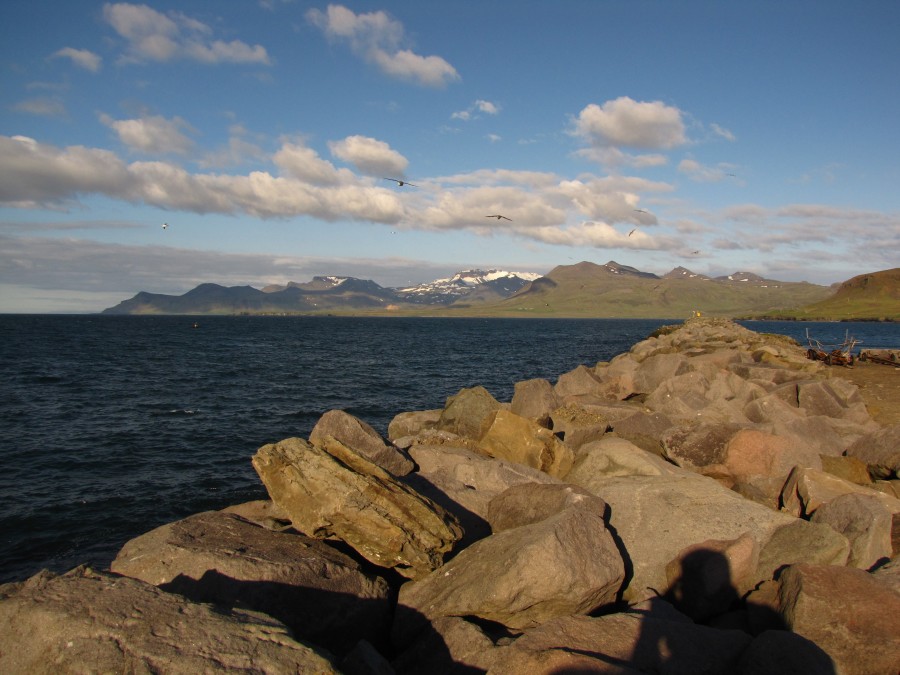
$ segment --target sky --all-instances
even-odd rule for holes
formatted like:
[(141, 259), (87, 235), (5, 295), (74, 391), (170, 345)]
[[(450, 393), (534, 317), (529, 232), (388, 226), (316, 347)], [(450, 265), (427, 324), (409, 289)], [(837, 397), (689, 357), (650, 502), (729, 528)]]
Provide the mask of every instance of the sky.
[(332, 3), (301, 0), (192, 0), (106, 3), (87, 0), (5, 0), (0, 5), (0, 313), (93, 313), (145, 291), (180, 295), (202, 283), (261, 287), (325, 275), (370, 279), (386, 287), (403, 287), (446, 277), (470, 268), (545, 273), (562, 264), (612, 261), (662, 275), (679, 266), (714, 277), (744, 270), (772, 279), (830, 285), (863, 273), (900, 267), (900, 2), (885, 1), (556, 0), (391, 0)]

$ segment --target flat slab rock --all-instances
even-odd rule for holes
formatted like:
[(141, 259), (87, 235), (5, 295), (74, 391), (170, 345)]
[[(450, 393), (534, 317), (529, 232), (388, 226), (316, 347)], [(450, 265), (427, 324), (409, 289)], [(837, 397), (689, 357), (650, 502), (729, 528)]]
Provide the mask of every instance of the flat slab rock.
[(262, 614), (239, 610), (226, 611), (211, 605), (194, 603), (141, 581), (80, 567), (59, 577), (45, 571), (24, 582), (0, 586), (0, 672), (36, 675), (64, 673), (188, 673), (221, 672), (269, 673), (337, 673), (329, 656), (295, 640), (285, 625)]
[(357, 562), (323, 542), (294, 533), (273, 532), (245, 521), (233, 514), (210, 511), (159, 527), (126, 543), (110, 566), (113, 572), (145, 581), (198, 602), (211, 602), (228, 607), (238, 606), (262, 612), (285, 623), (299, 638), (339, 654), (350, 651), (361, 638), (377, 644), (390, 613), (386, 580), (364, 574)]

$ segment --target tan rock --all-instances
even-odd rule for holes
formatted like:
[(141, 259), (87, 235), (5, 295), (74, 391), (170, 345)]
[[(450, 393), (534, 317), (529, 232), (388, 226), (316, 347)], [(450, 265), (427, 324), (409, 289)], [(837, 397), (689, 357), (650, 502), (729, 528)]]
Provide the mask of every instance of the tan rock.
[(756, 575), (759, 559), (760, 545), (748, 532), (733, 540), (709, 540), (692, 545), (680, 552), (666, 567), (667, 584), (664, 596), (678, 609), (696, 621), (703, 621), (728, 610), (731, 605), (753, 587), (757, 580)]
[(229, 607), (238, 606), (262, 612), (285, 623), (302, 639), (323, 646), (335, 653), (344, 653), (362, 639), (377, 643), (387, 639), (383, 627), (389, 615), (388, 585), (382, 578), (366, 576), (355, 561), (320, 541), (295, 534), (271, 532), (245, 521), (233, 514), (210, 511), (159, 527), (126, 543), (109, 567), (113, 572), (145, 581), (198, 602), (210, 602)]
[(798, 564), (790, 567), (783, 572), (779, 580), (779, 609), (790, 630), (812, 641), (828, 653), (835, 662), (837, 672), (848, 675), (895, 674), (900, 663), (900, 595), (888, 589), (863, 570), (847, 567)]
[(401, 438), (416, 435), (423, 431), (435, 428), (439, 422), (442, 411), (442, 409), (436, 409), (432, 410), (402, 412), (394, 416), (388, 427), (388, 437), (391, 442), (394, 442)]
[(442, 616), (477, 617), (515, 629), (532, 627), (556, 616), (587, 613), (614, 601), (624, 578), (624, 563), (601, 513), (575, 506), (535, 523), (503, 531), (472, 544), (439, 569), (424, 578), (404, 584), (400, 590), (394, 633), (395, 640), (404, 645), (430, 621)]
[(577, 454), (584, 445), (601, 438), (606, 434), (610, 427), (608, 420), (604, 415), (573, 403), (553, 409), (550, 415), (551, 422), (550, 427), (555, 435), (561, 438), (567, 446)]
[(437, 425), (437, 429), (451, 432), (461, 436), (476, 440), (480, 439), (490, 426), (497, 411), (503, 407), (483, 386), (477, 386), (470, 388), (465, 388), (456, 394), (448, 398)]
[(89, 672), (102, 673), (193, 673), (214, 672), (281, 673), (337, 673), (328, 655), (294, 639), (285, 625), (259, 613), (195, 603), (138, 580), (79, 567), (59, 577), (45, 571), (22, 583), (0, 586), (0, 672), (34, 675)]
[(795, 467), (784, 486), (781, 497), (783, 508), (788, 512), (796, 516), (810, 516), (822, 505), (843, 494), (864, 494), (876, 496), (892, 513), (900, 513), (900, 500), (866, 487), (855, 484), (820, 470), (802, 467)]
[(253, 458), (253, 465), (266, 487), (272, 500), (289, 515), (295, 528), (308, 536), (319, 538), (337, 537), (348, 543), (367, 560), (384, 567), (394, 568), (403, 575), (412, 578), (426, 574), (440, 565), (444, 557), (463, 534), (457, 520), (439, 506), (399, 482), (389, 473), (331, 438), (324, 447), (314, 446), (301, 439), (293, 438), (261, 447)]
[(411, 472), (414, 467), (413, 462), (396, 448), (387, 444), (376, 430), (366, 423), (341, 410), (331, 410), (322, 415), (310, 433), (309, 440), (314, 445), (330, 436), (351, 448), (357, 453), (396, 476), (403, 476)]
[(529, 483), (513, 486), (498, 495), (491, 500), (488, 511), (488, 519), (494, 533), (539, 522), (557, 514), (570, 507), (584, 508), (604, 516), (608, 507), (603, 500), (584, 489), (574, 485), (562, 484), (543, 484)]
[(574, 460), (574, 453), (548, 429), (506, 410), (498, 410), (492, 422), (479, 441), (479, 449), (492, 457), (522, 464), (545, 472), (554, 477), (564, 476), (571, 467)]
[(841, 479), (860, 485), (871, 487), (873, 482), (868, 472), (866, 463), (856, 457), (850, 456), (826, 456), (821, 456), (822, 470)]
[[(511, 645), (503, 655), (503, 665), (495, 666), (489, 673), (539, 672), (552, 673), (575, 672), (642, 673), (679, 673), (706, 674), (735, 672), (738, 660), (751, 641), (751, 637), (742, 631), (716, 629), (683, 621), (674, 621), (632, 613), (618, 613), (597, 617), (572, 616), (555, 619), (528, 631)], [(531, 667), (533, 663), (541, 666), (554, 654), (579, 655), (597, 661), (577, 661), (571, 666), (562, 661), (570, 670), (512, 670), (505, 667), (506, 662)]]

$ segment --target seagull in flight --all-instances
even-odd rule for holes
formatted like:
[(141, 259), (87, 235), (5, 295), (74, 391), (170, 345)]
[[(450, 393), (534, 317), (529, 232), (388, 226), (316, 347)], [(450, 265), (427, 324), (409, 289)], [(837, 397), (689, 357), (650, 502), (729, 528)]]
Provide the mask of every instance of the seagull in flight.
[(506, 220), (511, 221), (511, 219), (505, 216), (498, 214), (494, 214), (492, 215), (488, 215), (484, 217), (492, 218), (496, 218), (498, 221), (502, 219)]
[(634, 209), (635, 212), (638, 212), (646, 214), (648, 213), (648, 211), (643, 209)]
[(627, 236), (630, 237), (636, 232), (636, 228), (630, 231)]
[(386, 177), (383, 179), (393, 181), (397, 183), (400, 188), (406, 185), (413, 187), (418, 187), (418, 186), (407, 181), (402, 180), (393, 178)]
[(168, 229), (168, 223), (164, 223), (163, 225), (162, 223), (162, 229), (164, 230)]

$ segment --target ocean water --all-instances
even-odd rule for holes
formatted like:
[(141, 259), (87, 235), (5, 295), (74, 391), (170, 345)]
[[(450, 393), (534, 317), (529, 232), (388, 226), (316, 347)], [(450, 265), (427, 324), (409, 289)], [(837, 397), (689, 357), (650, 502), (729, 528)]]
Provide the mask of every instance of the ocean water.
[[(658, 327), (678, 320), (587, 320), (294, 317), (175, 317), (0, 315), (0, 582), (24, 579), (44, 567), (60, 573), (82, 562), (105, 568), (126, 541), (155, 527), (198, 512), (265, 497), (265, 492), (249, 461), (259, 446), (293, 436), (306, 437), (323, 412), (343, 408), (384, 434), (391, 419), (400, 412), (442, 407), (447, 397), (468, 386), (483, 385), (499, 400), (509, 401), (516, 381), (539, 377), (551, 380), (581, 364), (592, 365), (626, 351)], [(848, 331), (868, 348), (900, 346), (900, 328), (897, 324), (753, 322), (744, 324), (756, 331), (787, 334), (806, 344), (805, 331), (825, 343), (840, 343)]]

